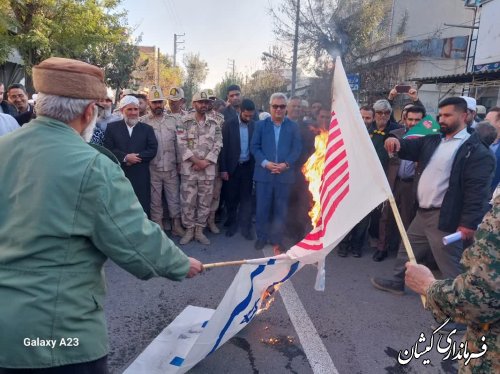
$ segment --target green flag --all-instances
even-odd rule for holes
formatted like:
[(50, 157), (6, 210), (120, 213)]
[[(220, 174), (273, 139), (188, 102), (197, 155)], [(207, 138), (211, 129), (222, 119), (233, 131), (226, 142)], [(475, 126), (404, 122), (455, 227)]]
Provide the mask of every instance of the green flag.
[(427, 115), (419, 122), (413, 127), (409, 130), (403, 138), (405, 139), (409, 139), (421, 137), (428, 135), (435, 134), (439, 134), (440, 129), (440, 125), (436, 121), (431, 115)]

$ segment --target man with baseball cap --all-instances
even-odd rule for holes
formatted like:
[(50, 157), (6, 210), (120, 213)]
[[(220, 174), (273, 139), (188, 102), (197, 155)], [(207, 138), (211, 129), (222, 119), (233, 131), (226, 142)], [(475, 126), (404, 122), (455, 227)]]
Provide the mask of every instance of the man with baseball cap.
[(187, 256), (171, 242), (158, 225), (148, 220), (120, 167), (83, 140), (81, 134), (97, 120), (96, 102), (106, 95), (103, 72), (95, 66), (75, 60), (51, 57), (33, 68), (34, 87), (39, 93), (36, 105), (37, 117), (18, 131), (13, 132), (0, 138), (0, 178), (4, 193), (0, 193), (0, 303), (0, 314), (2, 321), (0, 337), (0, 373), (90, 373), (99, 374), (108, 373), (106, 360), (109, 349), (104, 311), (105, 282), (102, 265), (108, 258), (142, 280), (158, 276), (177, 280), (194, 276), (203, 269), (200, 262)]
[(156, 86), (152, 86), (149, 91), (148, 104), (150, 109), (150, 113), (140, 118), (140, 121), (150, 125), (154, 130), (155, 135), (158, 142), (158, 148), (157, 153), (150, 163), (151, 183), (151, 219), (164, 228), (163, 220), (164, 214), (162, 195), (164, 193), (168, 208), (170, 218), (172, 222), (172, 235), (183, 237), (185, 233), (181, 224), (179, 186), (179, 175), (177, 169), (177, 159), (176, 118), (165, 112), (165, 99), (160, 87)]
[(211, 116), (207, 115), (209, 100), (207, 93), (202, 91), (193, 96), (192, 103), (195, 111), (183, 117), (177, 129), (177, 137), (181, 166), (181, 210), (182, 222), (186, 229), (186, 233), (179, 244), (187, 244), (194, 238), (199, 242), (206, 245), (210, 244), (209, 239), (203, 234), (203, 230), (206, 226), (213, 194), (214, 181), (219, 152), (222, 146), (222, 140), (221, 127)]

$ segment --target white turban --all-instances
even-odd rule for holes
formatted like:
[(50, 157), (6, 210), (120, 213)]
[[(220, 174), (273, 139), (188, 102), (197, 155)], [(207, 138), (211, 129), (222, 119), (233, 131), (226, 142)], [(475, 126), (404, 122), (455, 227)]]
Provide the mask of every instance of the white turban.
[(119, 109), (123, 109), (126, 106), (130, 104), (135, 104), (133, 105), (139, 106), (139, 101), (136, 97), (129, 95), (125, 95), (120, 101), (119, 105)]

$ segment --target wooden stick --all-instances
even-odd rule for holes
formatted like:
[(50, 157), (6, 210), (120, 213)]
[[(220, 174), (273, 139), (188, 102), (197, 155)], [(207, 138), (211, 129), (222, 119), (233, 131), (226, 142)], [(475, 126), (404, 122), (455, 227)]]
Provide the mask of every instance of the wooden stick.
[[(404, 226), (396, 203), (393, 195), (391, 194), (389, 198), (389, 202), (398, 228), (403, 242), (404, 247), (406, 251), (410, 262), (417, 264), (415, 256), (408, 238), (406, 230)], [(425, 309), (426, 303), (426, 297), (423, 295), (421, 295), (421, 301)]]
[(236, 261), (232, 261), (222, 262), (213, 263), (203, 264), (203, 268), (205, 269), (209, 269), (214, 268), (228, 266), (237, 266), (241, 265), (246, 264), (246, 260), (240, 260)]
[(237, 266), (247, 264), (257, 264), (259, 265), (268, 263), (271, 260), (286, 260), (291, 261), (290, 257), (285, 253), (284, 253), (270, 257), (259, 258), (251, 259), (247, 259), (235, 261), (220, 262), (216, 263), (203, 264), (203, 268), (206, 269), (228, 266)]

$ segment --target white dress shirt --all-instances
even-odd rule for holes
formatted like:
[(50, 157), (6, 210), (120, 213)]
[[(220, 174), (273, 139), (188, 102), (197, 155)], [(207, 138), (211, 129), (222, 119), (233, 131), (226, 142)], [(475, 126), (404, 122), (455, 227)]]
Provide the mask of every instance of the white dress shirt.
[(470, 134), (464, 129), (449, 139), (442, 138), (441, 142), (430, 159), (429, 163), (423, 172), (418, 185), (417, 194), (420, 208), (440, 208), (449, 184), (449, 180), (455, 155), (460, 146), (468, 139)]

